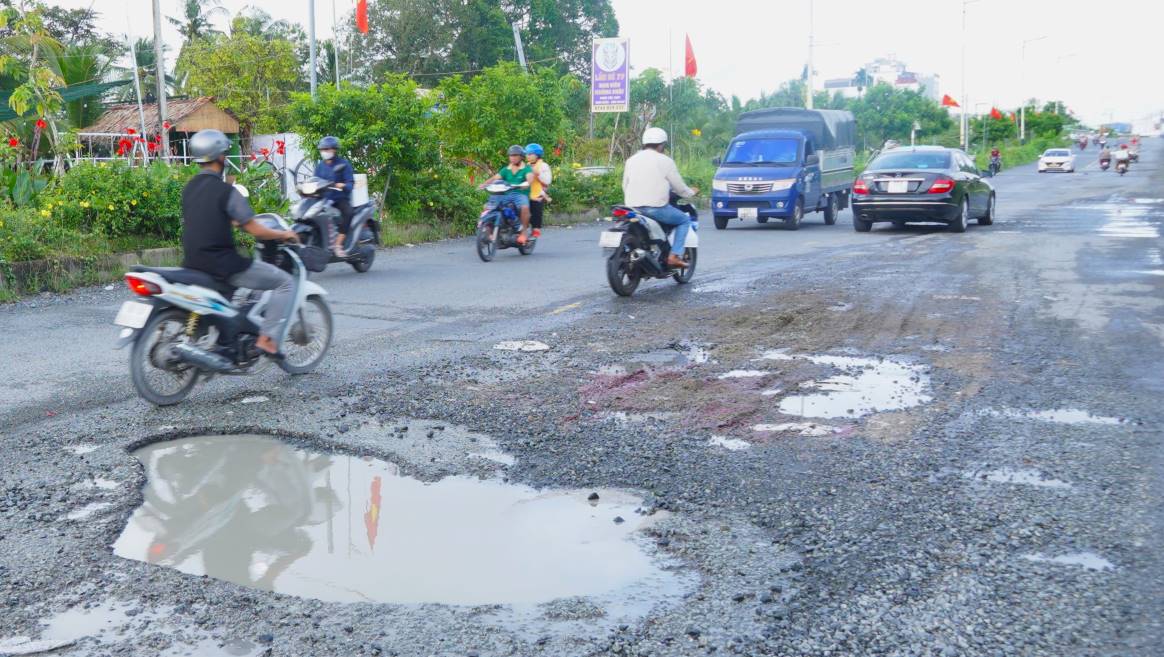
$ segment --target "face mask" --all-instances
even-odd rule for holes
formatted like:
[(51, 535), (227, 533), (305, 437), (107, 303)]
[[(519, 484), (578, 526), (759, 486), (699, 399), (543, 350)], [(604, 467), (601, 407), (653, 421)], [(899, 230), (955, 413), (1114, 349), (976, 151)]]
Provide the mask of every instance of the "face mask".
[(319, 152), (322, 159), (325, 160), (331, 160), (335, 155), (335, 151), (331, 150), (320, 150)]

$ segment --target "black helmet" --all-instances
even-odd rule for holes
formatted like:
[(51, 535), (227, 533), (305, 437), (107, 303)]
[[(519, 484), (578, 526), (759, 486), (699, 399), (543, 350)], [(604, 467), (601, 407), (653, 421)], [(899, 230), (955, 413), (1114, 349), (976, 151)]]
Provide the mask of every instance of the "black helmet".
[(508, 155), (511, 156), (517, 155), (518, 156), (525, 156), (525, 151), (523, 147), (519, 145), (511, 145), (508, 150)]
[(231, 140), (222, 132), (215, 129), (205, 129), (197, 132), (190, 139), (188, 145), (189, 152), (195, 163), (205, 163), (214, 162), (231, 148)]
[(340, 145), (337, 138), (329, 135), (324, 137), (318, 142), (317, 147), (318, 150), (329, 149), (333, 149), (338, 150)]

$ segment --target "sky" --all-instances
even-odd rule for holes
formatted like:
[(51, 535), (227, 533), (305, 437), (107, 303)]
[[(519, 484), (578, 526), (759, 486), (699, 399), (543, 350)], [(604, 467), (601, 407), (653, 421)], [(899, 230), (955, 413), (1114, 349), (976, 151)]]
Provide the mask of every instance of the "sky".
[[(728, 97), (736, 95), (745, 100), (776, 89), (784, 80), (799, 77), (808, 58), (810, 5), (815, 19), (815, 57), (818, 85), (828, 78), (848, 77), (869, 60), (892, 55), (918, 73), (940, 75), (940, 92), (962, 98), (962, 0), (877, 0), (612, 0), (622, 35), (631, 41), (631, 64), (637, 72), (652, 67), (682, 73), (684, 36), (690, 35), (699, 67), (699, 80)], [(1164, 112), (1164, 85), (1159, 84), (1157, 36), (1164, 27), (1164, 3), (1159, 0), (1126, 0), (1117, 3), (1095, 0), (977, 0), (965, 3), (965, 80), (968, 110), (986, 112), (993, 105), (1005, 110), (1030, 97), (1062, 99), (1072, 111), (1089, 123), (1141, 120)], [(94, 7), (102, 13), (101, 26), (111, 33), (144, 36), (152, 31), (152, 0), (55, 0), (59, 6)], [(250, 5), (306, 27), (309, 0), (220, 0), (232, 14)], [(332, 35), (332, 4), (340, 21), (354, 6), (354, 0), (315, 0), (318, 38)], [(164, 22), (164, 37), (174, 57), (181, 42), (175, 28)], [(177, 13), (180, 0), (160, 0), (163, 12)], [(1025, 65), (1020, 65), (1023, 40), (1032, 40), (1026, 47)]]

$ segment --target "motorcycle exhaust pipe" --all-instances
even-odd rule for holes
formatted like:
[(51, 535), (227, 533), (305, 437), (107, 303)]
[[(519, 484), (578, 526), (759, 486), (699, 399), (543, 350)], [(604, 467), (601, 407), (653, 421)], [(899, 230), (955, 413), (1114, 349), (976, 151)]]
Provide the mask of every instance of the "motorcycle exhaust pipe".
[(188, 343), (179, 343), (173, 347), (173, 353), (179, 359), (204, 370), (222, 373), (234, 369), (234, 364), (224, 356), (207, 351)]

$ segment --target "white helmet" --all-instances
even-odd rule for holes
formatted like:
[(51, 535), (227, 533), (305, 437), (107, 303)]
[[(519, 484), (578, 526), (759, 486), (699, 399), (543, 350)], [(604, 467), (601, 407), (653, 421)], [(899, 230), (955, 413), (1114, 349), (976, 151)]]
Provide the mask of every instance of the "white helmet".
[(642, 138), (643, 145), (654, 145), (663, 144), (668, 141), (668, 135), (664, 129), (657, 127), (649, 127), (644, 132)]

